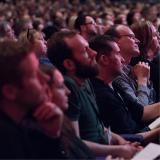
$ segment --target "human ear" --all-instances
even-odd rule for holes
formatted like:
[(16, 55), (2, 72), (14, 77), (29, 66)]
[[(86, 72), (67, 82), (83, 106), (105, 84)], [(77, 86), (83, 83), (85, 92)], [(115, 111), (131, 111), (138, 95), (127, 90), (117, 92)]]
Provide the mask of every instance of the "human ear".
[(71, 71), (73, 71), (75, 69), (75, 65), (73, 61), (71, 59), (67, 59), (65, 60), (64, 60), (63, 64), (66, 69), (66, 70)]
[(105, 64), (109, 64), (109, 58), (107, 56), (103, 55), (101, 55), (99, 60), (101, 63), (107, 65)]

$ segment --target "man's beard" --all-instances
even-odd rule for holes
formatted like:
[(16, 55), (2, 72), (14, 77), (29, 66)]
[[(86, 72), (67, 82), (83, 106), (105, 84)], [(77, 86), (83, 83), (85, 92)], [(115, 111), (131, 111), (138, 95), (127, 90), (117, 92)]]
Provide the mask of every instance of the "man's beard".
[(94, 77), (98, 75), (98, 68), (97, 64), (93, 65), (94, 66), (83, 64), (80, 62), (76, 60), (74, 60), (76, 67), (76, 73), (75, 73), (77, 77), (87, 79), (85, 78), (90, 78)]

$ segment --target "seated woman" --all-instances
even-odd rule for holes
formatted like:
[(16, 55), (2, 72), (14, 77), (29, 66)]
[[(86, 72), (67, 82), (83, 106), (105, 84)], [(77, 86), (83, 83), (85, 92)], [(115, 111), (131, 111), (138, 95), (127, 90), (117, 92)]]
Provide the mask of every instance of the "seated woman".
[(146, 62), (149, 63), (150, 69), (150, 78), (153, 83), (153, 86), (156, 92), (156, 102), (160, 101), (159, 92), (159, 77), (159, 63), (160, 45), (160, 37), (158, 32), (151, 22), (147, 22), (143, 21), (142, 22), (136, 23), (133, 25), (131, 27), (137, 39), (139, 39), (140, 43), (139, 44), (140, 54), (141, 52), (140, 56), (133, 58), (132, 57), (131, 64), (133, 66), (139, 62), (140, 61)]
[[(70, 122), (66, 116), (64, 118), (64, 122), (62, 128), (61, 134), (59, 138), (60, 140), (60, 142), (63, 148), (64, 154), (66, 154), (66, 157), (70, 159), (93, 159), (93, 156), (91, 152), (87, 146), (77, 137), (76, 136), (70, 124)], [(51, 101), (61, 108), (60, 109), (64, 112), (67, 110), (68, 106), (68, 95), (70, 94), (70, 90), (65, 86), (63, 76), (54, 66), (42, 65), (40, 67), (42, 71), (46, 73), (49, 77), (50, 79), (48, 83), (49, 87), (48, 93), (50, 96)]]
[(20, 42), (25, 43), (23, 44), (29, 43), (31, 48), (36, 54), (39, 59), (40, 64), (45, 64), (52, 65), (46, 55), (47, 53), (47, 42), (44, 38), (45, 35), (41, 32), (34, 29), (28, 29), (28, 30), (21, 33), (18, 39)]

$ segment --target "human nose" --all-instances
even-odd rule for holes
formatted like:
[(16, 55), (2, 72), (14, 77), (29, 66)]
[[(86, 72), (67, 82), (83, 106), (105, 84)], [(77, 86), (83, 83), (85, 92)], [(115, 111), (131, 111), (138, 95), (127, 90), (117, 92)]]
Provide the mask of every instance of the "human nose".
[(65, 92), (67, 96), (70, 95), (71, 92), (67, 86), (65, 84)]
[(47, 41), (45, 40), (44, 39), (44, 44), (47, 45)]
[(88, 54), (90, 58), (92, 58), (96, 57), (97, 53), (96, 51), (90, 48), (89, 49)]

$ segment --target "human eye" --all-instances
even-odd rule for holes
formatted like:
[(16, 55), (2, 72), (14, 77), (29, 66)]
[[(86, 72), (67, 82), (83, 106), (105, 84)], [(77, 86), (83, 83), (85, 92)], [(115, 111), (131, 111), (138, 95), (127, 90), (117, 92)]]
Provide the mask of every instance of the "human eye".
[(45, 40), (42, 38), (38, 38), (38, 40), (43, 41)]
[(60, 89), (64, 89), (65, 87), (64, 83), (61, 83), (58, 88)]

